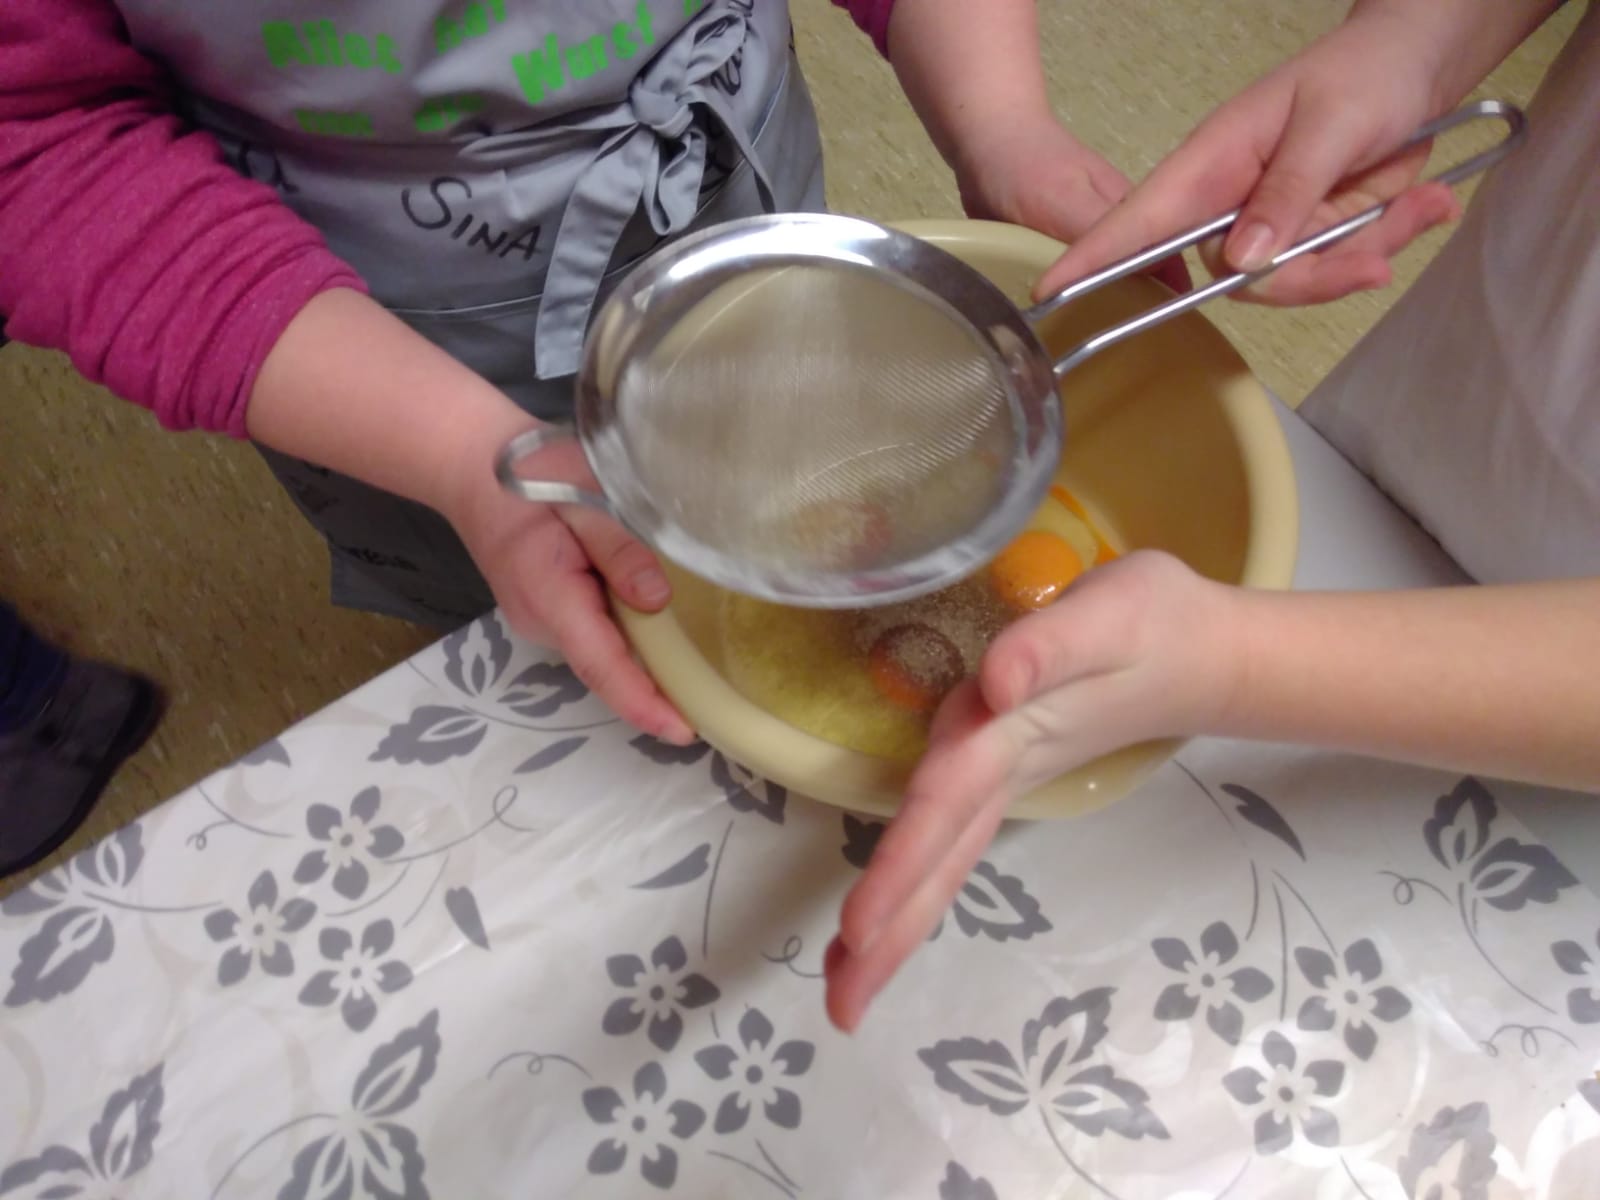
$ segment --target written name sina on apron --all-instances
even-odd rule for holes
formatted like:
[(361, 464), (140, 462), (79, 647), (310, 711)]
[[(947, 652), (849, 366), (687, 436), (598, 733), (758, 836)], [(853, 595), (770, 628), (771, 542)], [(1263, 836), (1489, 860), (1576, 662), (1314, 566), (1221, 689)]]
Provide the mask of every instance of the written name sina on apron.
[[(368, 283), (375, 299), (539, 417), (559, 421), (571, 416), (571, 383), (590, 316), (611, 285), (665, 237), (760, 211), (822, 209), (821, 146), (810, 99), (794, 56), (784, 0), (291, 0), (200, 6), (188, 0), (116, 0), (136, 46), (167, 64), (184, 89), (188, 117), (216, 135), (237, 171), (272, 185)], [(335, 602), (452, 627), (492, 607), (490, 591), (447, 522), (435, 512), (332, 472), (263, 449), (268, 463), (330, 546)]]

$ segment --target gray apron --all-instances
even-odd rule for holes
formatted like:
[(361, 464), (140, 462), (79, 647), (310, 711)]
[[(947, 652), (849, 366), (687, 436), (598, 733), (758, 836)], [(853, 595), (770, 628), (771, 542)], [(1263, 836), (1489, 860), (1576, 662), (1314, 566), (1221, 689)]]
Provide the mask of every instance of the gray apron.
[[(787, 6), (782, 0), (479, 0), (473, 3), (282, 0), (269, 4), (196, 5), (190, 0), (116, 0), (135, 43), (181, 79), (187, 116), (217, 137), (237, 171), (270, 184), (366, 280), (375, 299), (541, 419), (561, 422), (571, 416), (571, 380), (594, 307), (622, 274), (664, 239), (745, 214), (823, 207), (820, 143), (809, 96), (794, 57)], [(447, 522), (432, 510), (264, 448), (262, 455), (331, 548), (334, 602), (435, 624), (456, 625), (493, 606), (491, 592)]]

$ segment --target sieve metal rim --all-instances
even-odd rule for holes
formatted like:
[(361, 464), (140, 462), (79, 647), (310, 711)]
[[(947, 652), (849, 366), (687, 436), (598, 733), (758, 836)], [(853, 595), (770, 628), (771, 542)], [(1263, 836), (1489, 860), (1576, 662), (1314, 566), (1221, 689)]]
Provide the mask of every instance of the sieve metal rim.
[[(775, 602), (822, 608), (845, 608), (896, 602), (928, 594), (979, 568), (1017, 533), (1044, 498), (1062, 453), (1063, 427), (1049, 355), (1013, 299), (959, 258), (914, 236), (863, 219), (832, 214), (767, 214), (728, 222), (681, 239), (646, 258), (606, 300), (589, 334), (575, 388), (576, 433), (615, 518), (664, 556), (715, 584)], [(690, 534), (673, 520), (668, 497), (656, 497), (640, 485), (624, 413), (619, 408), (621, 371), (641, 348), (639, 339), (667, 331), (673, 311), (691, 306), (696, 298), (755, 269), (820, 264), (867, 272), (942, 310), (948, 319), (971, 331), (1002, 388), (1017, 437), (1011, 460), (998, 468), (1000, 501), (947, 544), (913, 558), (865, 571), (789, 571), (768, 564), (754, 566)]]

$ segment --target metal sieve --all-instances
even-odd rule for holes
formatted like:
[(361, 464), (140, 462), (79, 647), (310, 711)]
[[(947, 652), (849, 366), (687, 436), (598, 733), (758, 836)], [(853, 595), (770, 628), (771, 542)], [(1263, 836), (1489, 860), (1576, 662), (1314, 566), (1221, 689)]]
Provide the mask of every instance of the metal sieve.
[[(588, 338), (576, 386), (576, 434), (545, 427), (510, 440), (496, 459), (501, 485), (528, 500), (600, 508), (665, 557), (719, 586), (779, 603), (823, 608), (860, 607), (906, 600), (953, 583), (988, 560), (1019, 532), (1044, 498), (1061, 455), (1064, 425), (1056, 382), (1093, 354), (1260, 279), (1300, 255), (1330, 246), (1380, 217), (1381, 204), (1292, 246), (1258, 271), (1225, 276), (1100, 332), (1054, 361), (1034, 331), (1040, 321), (1070, 301), (1229, 230), (1239, 213), (1229, 213), (1135, 254), (1022, 311), (980, 272), (932, 244), (865, 220), (826, 214), (778, 214), (735, 221), (680, 239), (641, 262), (603, 305)], [(1408, 146), (1472, 120), (1495, 117), (1508, 127), (1500, 142), (1433, 177), (1453, 185), (1507, 155), (1525, 132), (1522, 112), (1503, 102), (1471, 103), (1417, 131)], [(602, 491), (523, 475), (541, 446), (576, 436)]]

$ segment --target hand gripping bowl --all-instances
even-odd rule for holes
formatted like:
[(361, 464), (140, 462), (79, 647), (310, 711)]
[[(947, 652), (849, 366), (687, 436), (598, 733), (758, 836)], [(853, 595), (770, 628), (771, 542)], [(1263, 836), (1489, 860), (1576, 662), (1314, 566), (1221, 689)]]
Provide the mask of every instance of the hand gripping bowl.
[[(1201, 314), (1190, 312), (1092, 358), (1069, 374), (1061, 389), (1068, 435), (1056, 477), (1108, 522), (1125, 547), (1168, 550), (1207, 577), (1256, 588), (1285, 588), (1292, 582), (1298, 535), (1297, 491), (1291, 459), (1270, 398), (1229, 343)], [(665, 561), (675, 592), (669, 608), (651, 616), (618, 605), (619, 621), (644, 665), (705, 739), (732, 760), (792, 790), (844, 807), (886, 815), (897, 808), (911, 765), (841, 747), (792, 726), (751, 702), (730, 683), (716, 620), (720, 594), (715, 586)], [(913, 221), (897, 226), (967, 261), (1019, 302), (1064, 247), (1042, 236), (1007, 225), (968, 221)], [(1172, 755), (1179, 742), (1141, 744), (1100, 758), (1018, 799), (1011, 814), (1021, 818), (1065, 817), (1092, 811), (1122, 798)], [(1156, 304), (1169, 293), (1148, 278), (1133, 277), (1110, 284), (1046, 318), (1039, 330), (1053, 355)]]

